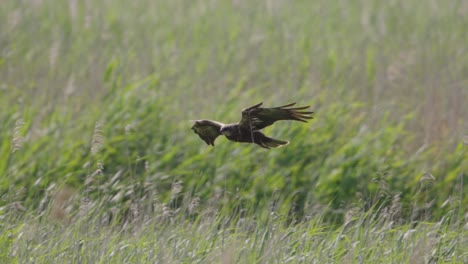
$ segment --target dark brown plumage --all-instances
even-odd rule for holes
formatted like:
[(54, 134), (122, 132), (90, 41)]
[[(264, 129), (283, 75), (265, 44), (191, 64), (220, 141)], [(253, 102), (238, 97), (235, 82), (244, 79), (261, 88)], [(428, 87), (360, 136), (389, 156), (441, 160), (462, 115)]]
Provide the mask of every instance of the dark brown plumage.
[(238, 123), (228, 124), (224, 124), (216, 121), (208, 120), (196, 120), (192, 128), (196, 134), (209, 145), (214, 146), (214, 142), (219, 135), (224, 135), (230, 140), (236, 142), (251, 143), (255, 143), (264, 148), (276, 148), (288, 144), (289, 142), (271, 138), (264, 135), (260, 130), (280, 120), (291, 120), (307, 122), (307, 119), (312, 119), (313, 112), (303, 111), (311, 106), (297, 107), (291, 108), (295, 103), (284, 105), (279, 107), (265, 108), (261, 107), (263, 103), (260, 103), (251, 107), (242, 110), (242, 118)]

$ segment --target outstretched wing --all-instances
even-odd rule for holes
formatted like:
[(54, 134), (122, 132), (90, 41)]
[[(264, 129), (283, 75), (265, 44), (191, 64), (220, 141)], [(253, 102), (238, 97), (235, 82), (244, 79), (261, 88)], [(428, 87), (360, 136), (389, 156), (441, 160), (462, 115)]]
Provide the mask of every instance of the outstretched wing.
[(294, 120), (303, 122), (307, 122), (307, 119), (311, 119), (314, 117), (310, 116), (313, 112), (307, 111), (303, 111), (311, 106), (297, 107), (290, 107), (297, 103), (293, 103), (277, 107), (269, 108), (263, 108), (261, 107), (263, 103), (258, 104), (253, 106), (242, 110), (242, 117), (239, 123), (239, 125), (243, 128), (251, 130), (259, 130), (273, 124), (275, 122), (281, 120)]
[(214, 146), (214, 142), (216, 138), (220, 135), (221, 135), (220, 129), (223, 124), (215, 121), (209, 120), (196, 120), (192, 128), (196, 134), (209, 145), (210, 145)]

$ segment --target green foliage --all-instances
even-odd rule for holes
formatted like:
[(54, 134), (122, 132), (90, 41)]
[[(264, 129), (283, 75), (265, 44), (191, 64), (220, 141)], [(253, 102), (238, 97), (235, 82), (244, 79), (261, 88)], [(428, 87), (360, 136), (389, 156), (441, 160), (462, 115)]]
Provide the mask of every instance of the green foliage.
[[(2, 219), (0, 242), (2, 261), (11, 263), (28, 261), (33, 259), (35, 263), (66, 262), (157, 263), (157, 262), (172, 263), (188, 262), (199, 263), (225, 262), (232, 263), (292, 263), (339, 262), (343, 263), (356, 262), (379, 262), (386, 263), (394, 261), (401, 263), (434, 262), (465, 263), (468, 259), (466, 252), (466, 230), (450, 224), (449, 217), (443, 217), (439, 223), (421, 223), (416, 226), (394, 224), (390, 217), (371, 211), (366, 213), (356, 212), (341, 228), (331, 228), (325, 224), (316, 216), (308, 221), (291, 227), (284, 226), (284, 221), (272, 214), (267, 221), (257, 221), (259, 212), (250, 212), (243, 218), (233, 218), (233, 213), (223, 210), (215, 214), (207, 212), (191, 223), (179, 215), (168, 219), (160, 215), (123, 225), (104, 226), (92, 215), (81, 216), (80, 220), (69, 226), (65, 226), (52, 222), (42, 222), (28, 215), (18, 216), (11, 212)], [(8, 229), (9, 224), (20, 221), (27, 223)]]
[[(276, 259), (291, 261), (362, 259), (374, 262), (411, 262), (419, 249), (413, 245), (431, 228), (431, 223), (419, 230), (414, 241), (402, 241), (417, 221), (440, 221), (448, 240), (434, 235), (437, 245), (424, 241), (422, 247), (436, 250), (432, 257), (453, 260), (454, 234), (465, 219), (467, 199), (467, 147), (461, 139), (466, 132), (467, 66), (466, 44), (468, 21), (462, 0), (423, 5), (417, 0), (384, 2), (370, 0), (356, 1), (146, 1), (10, 1), (2, 2), (0, 17), (0, 216), (9, 217), (12, 210), (37, 212), (39, 220), (52, 219), (62, 223), (81, 223), (60, 237), (54, 224), (32, 221), (40, 227), (19, 226), (13, 235), (38, 231), (48, 238), (45, 247), (56, 248), (53, 253), (70, 252), (86, 258), (86, 248), (93, 248), (100, 237), (88, 240), (80, 235), (81, 228), (111, 227), (110, 233), (98, 232), (96, 236), (109, 236), (109, 248), (102, 248), (103, 255), (90, 257), (89, 262), (121, 260), (132, 262), (143, 253), (151, 260), (204, 261), (216, 259), (231, 245), (236, 246), (232, 254), (240, 262), (268, 262), (273, 256), (269, 248), (282, 249)], [(316, 116), (309, 124), (280, 122), (265, 130), (267, 135), (291, 141), (288, 146), (268, 151), (253, 145), (233, 143), (219, 137), (214, 148), (205, 145), (190, 129), (193, 119), (211, 119), (235, 123), (240, 117), (240, 110), (262, 101), (269, 107), (296, 101), (300, 105), (310, 105)], [(156, 216), (182, 225), (181, 232), (155, 229), (172, 245), (199, 241), (198, 245), (179, 252), (178, 247), (158, 248), (162, 253), (142, 252), (135, 245), (141, 245), (146, 249), (159, 242), (148, 236), (160, 221), (138, 231), (141, 240), (117, 233), (120, 226)], [(355, 225), (349, 230), (350, 213), (358, 210), (368, 226)], [(369, 216), (387, 216), (388, 223), (402, 225), (384, 230), (378, 221), (366, 221)], [(2, 236), (0, 242), (1, 252), (13, 252), (10, 238)], [(370, 242), (377, 238), (368, 230), (378, 230), (389, 239), (375, 245)], [(61, 262), (84, 262), (70, 253)], [(411, 244), (413, 252), (397, 253)], [(18, 250), (26, 254), (29, 245), (20, 245)], [(316, 249), (329, 255), (306, 253)], [(31, 220), (27, 216), (10, 222)], [(0, 228), (8, 234), (11, 225)], [(323, 232), (322, 225), (333, 231)], [(256, 223), (254, 230), (246, 223)], [(187, 238), (193, 230), (196, 236)]]

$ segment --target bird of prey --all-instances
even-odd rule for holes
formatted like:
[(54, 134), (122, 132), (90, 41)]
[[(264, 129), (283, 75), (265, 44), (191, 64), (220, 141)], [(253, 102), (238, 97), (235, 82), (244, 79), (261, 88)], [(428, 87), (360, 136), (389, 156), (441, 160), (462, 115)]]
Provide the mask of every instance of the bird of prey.
[(254, 143), (264, 148), (276, 148), (287, 144), (290, 142), (266, 137), (260, 130), (280, 120), (291, 120), (307, 122), (307, 119), (312, 119), (313, 112), (303, 111), (311, 106), (297, 107), (291, 107), (295, 105), (294, 103), (272, 108), (262, 108), (262, 102), (251, 107), (242, 110), (242, 115), (241, 119), (238, 123), (228, 124), (224, 124), (216, 121), (208, 120), (196, 120), (192, 128), (196, 134), (209, 145), (214, 146), (215, 141), (218, 136), (223, 135), (231, 141), (246, 143)]

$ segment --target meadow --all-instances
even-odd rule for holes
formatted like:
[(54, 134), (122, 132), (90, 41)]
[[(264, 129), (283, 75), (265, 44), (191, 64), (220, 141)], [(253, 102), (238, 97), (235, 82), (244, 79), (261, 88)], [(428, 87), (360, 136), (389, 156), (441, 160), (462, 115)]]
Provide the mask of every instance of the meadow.
[[(99, 1), (7, 0), (0, 3), (0, 243), (0, 263), (468, 263), (468, 112), (464, 106), (468, 100), (468, 1), (399, 0), (323, 1), (248, 0)], [(273, 107), (293, 102), (311, 106), (315, 118), (308, 123), (280, 122), (266, 129), (267, 136), (291, 141), (289, 145), (268, 151), (253, 144), (239, 144), (218, 137), (215, 148), (207, 145), (190, 129), (194, 119), (212, 119), (228, 123), (240, 120), (240, 110), (260, 102)]]

